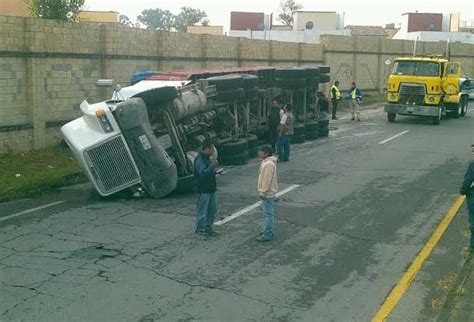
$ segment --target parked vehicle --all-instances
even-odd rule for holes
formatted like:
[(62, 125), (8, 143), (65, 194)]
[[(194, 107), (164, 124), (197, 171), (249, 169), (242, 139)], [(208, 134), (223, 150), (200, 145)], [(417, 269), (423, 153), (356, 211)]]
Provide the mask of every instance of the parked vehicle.
[(389, 122), (394, 122), (397, 115), (420, 116), (431, 118), (435, 125), (439, 124), (444, 113), (449, 114), (456, 118), (463, 116), (467, 113), (469, 96), (462, 86), (463, 80), (461, 77), (461, 63), (457, 62), (451, 62), (447, 59), (435, 56), (423, 57), (400, 58), (395, 59), (392, 73), (389, 77), (388, 82), (387, 104), (385, 106), (385, 111)]
[(176, 189), (185, 190), (192, 188), (193, 164), (201, 143), (207, 138), (216, 140), (220, 163), (226, 165), (242, 164), (257, 154), (258, 145), (266, 138), (269, 107), (273, 99), (293, 104), (296, 121), (295, 132), (300, 142), (306, 139), (316, 139), (319, 135), (328, 136), (327, 120), (319, 120), (316, 105), (316, 94), (319, 84), (329, 82), (329, 66), (311, 67), (278, 68), (272, 67), (212, 69), (204, 70), (187, 70), (164, 73), (153, 73), (134, 78), (135, 85), (116, 90), (111, 100), (94, 104), (85, 101), (80, 105), (83, 116), (63, 126), (62, 132), (75, 157), (100, 195), (107, 196), (132, 187), (141, 187), (150, 197), (159, 198), (167, 195)]

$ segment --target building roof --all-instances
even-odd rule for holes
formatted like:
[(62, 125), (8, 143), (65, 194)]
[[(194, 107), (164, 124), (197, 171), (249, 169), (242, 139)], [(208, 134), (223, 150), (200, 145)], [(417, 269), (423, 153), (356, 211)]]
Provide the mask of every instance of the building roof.
[(365, 26), (353, 25), (349, 25), (345, 28), (351, 30), (351, 34), (354, 36), (387, 36), (387, 33), (386, 33), (384, 28), (380, 26)]
[(397, 33), (400, 29), (401, 28), (386, 28), (384, 29), (387, 35), (388, 40), (389, 39), (392, 39)]
[(332, 14), (337, 12), (335, 11), (309, 11), (302, 10), (294, 12), (297, 13), (330, 13)]

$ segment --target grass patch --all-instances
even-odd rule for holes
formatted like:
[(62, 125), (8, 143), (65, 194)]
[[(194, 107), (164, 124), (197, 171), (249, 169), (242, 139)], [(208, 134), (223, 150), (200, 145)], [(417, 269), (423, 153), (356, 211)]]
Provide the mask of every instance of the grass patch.
[(59, 147), (41, 150), (21, 153), (16, 153), (0, 154), (0, 177), (2, 178), (0, 182), (0, 202), (21, 198), (30, 197), (70, 184), (83, 181), (84, 178), (77, 164), (72, 157), (67, 149)]

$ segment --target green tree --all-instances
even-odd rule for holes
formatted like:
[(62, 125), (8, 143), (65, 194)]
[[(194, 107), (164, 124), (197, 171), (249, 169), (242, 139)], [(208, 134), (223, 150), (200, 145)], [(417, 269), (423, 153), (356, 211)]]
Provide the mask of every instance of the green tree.
[(174, 27), (177, 31), (183, 32), (187, 32), (187, 27), (200, 23), (203, 25), (209, 25), (209, 21), (207, 18), (207, 14), (203, 11), (199, 9), (196, 9), (188, 7), (182, 7), (179, 14), (175, 16)]
[(158, 8), (154, 9), (148, 9), (143, 11), (137, 18), (138, 21), (146, 26), (150, 29), (161, 30), (171, 30), (174, 24), (175, 17), (171, 12), (167, 10), (162, 10)]
[(31, 14), (36, 17), (47, 19), (51, 19), (65, 21), (76, 21), (80, 18), (78, 17), (80, 10), (84, 7), (85, 0), (27, 0), (28, 8)]
[(303, 6), (295, 1), (296, 0), (281, 0), (280, 5), (278, 20), (288, 26), (292, 26), (294, 21), (293, 22), (293, 17), (295, 13), (299, 10), (303, 9)]

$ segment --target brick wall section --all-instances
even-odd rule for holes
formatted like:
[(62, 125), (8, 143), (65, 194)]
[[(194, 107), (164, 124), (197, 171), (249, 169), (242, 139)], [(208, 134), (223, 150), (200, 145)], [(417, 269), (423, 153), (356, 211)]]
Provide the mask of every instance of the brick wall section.
[[(58, 125), (79, 116), (79, 105), (84, 98), (93, 103), (110, 96), (110, 91), (96, 88), (95, 83), (98, 78), (113, 78), (122, 86), (127, 85), (132, 74), (139, 70), (167, 70), (180, 69), (267, 65), (282, 66), (315, 65), (322, 63), (331, 66), (331, 80), (340, 79), (342, 89), (348, 88), (354, 79), (364, 91), (382, 92), (391, 69), (385, 62), (399, 56), (410, 56), (413, 50), (413, 41), (387, 40), (338, 36), (321, 36), (321, 45), (244, 39), (218, 36), (144, 30), (109, 24), (75, 23), (66, 23), (30, 18), (0, 17), (0, 152), (28, 150), (57, 144), (61, 139)], [(464, 74), (474, 76), (474, 45), (452, 44), (453, 61), (463, 61)], [(419, 43), (417, 53), (443, 53), (446, 43)]]

